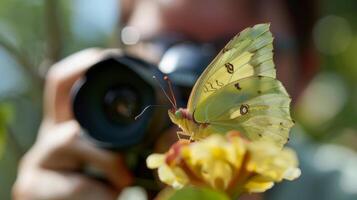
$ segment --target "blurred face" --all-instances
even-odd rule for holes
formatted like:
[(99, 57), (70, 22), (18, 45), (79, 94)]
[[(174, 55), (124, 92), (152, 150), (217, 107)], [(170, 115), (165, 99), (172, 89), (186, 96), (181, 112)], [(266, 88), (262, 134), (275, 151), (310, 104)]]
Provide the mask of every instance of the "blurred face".
[[(160, 33), (168, 33), (177, 32), (197, 41), (209, 41), (229, 35), (233, 35), (249, 25), (253, 24), (254, 13), (246, 12), (249, 8), (248, 1), (242, 0), (165, 0), (145, 0), (143, 1), (137, 1), (137, 5), (132, 5), (133, 12), (128, 22), (129, 25), (132, 25), (138, 28), (144, 37), (148, 34), (148, 37)], [(125, 9), (134, 2), (129, 0), (124, 0), (122, 8)]]
[(245, 11), (249, 10), (246, 1), (240, 0), (194, 0), (196, 1), (188, 0), (159, 0), (158, 3), (161, 15), (163, 30), (180, 32), (188, 35), (192, 38), (201, 41), (208, 41), (229, 35), (233, 35), (253, 22), (253, 18), (252, 14)]

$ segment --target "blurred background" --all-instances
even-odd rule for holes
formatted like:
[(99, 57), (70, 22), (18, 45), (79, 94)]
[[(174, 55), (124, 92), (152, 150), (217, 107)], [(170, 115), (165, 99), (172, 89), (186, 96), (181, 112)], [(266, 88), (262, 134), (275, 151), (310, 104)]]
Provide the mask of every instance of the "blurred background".
[[(36, 138), (37, 131), (40, 123), (42, 111), (42, 94), (44, 83), (44, 77), (50, 65), (64, 57), (82, 49), (95, 46), (100, 47), (120, 47), (123, 41), (120, 36), (125, 33), (121, 31), (118, 18), (120, 7), (117, 0), (63, 0), (59, 1), (45, 0), (1, 0), (0, 5), (0, 199), (10, 199), (11, 186), (15, 180), (18, 162), (21, 157), (31, 146)], [(319, 17), (313, 27), (313, 43), (319, 54), (319, 70), (308, 85), (296, 103), (292, 113), (312, 142), (343, 145), (352, 151), (357, 151), (357, 43), (357, 2), (353, 0), (338, 1), (334, 0), (320, 0), (318, 6)], [(137, 39), (131, 35), (129, 42)], [(357, 181), (352, 183), (357, 185)]]

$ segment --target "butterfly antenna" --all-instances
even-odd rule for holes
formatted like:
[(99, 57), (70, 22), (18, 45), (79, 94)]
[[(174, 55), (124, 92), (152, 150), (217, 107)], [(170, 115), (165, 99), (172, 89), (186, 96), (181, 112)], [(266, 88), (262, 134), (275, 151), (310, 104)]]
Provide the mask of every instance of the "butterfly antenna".
[(137, 116), (136, 115), (134, 119), (136, 120), (142, 116), (145, 112), (147, 109), (154, 107), (170, 107), (167, 105), (150, 105), (146, 106)]
[(172, 83), (168, 76), (164, 76), (164, 80), (167, 81), (169, 88), (169, 92), (170, 90), (171, 97), (173, 101), (175, 108), (177, 108), (177, 104), (175, 96), (173, 92), (172, 85)]
[(153, 76), (153, 80), (154, 78), (157, 82), (162, 91), (172, 105), (175, 109), (177, 108), (176, 105), (176, 100), (172, 100), (166, 92), (160, 83), (157, 79), (156, 76)]

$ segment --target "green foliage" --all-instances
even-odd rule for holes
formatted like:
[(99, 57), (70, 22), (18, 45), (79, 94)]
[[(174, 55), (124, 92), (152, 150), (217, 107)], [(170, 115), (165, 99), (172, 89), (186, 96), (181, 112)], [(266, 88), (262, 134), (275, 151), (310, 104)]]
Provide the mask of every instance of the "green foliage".
[[(355, 119), (357, 118), (357, 89), (356, 81), (357, 77), (357, 59), (356, 55), (357, 47), (357, 14), (355, 11), (357, 1), (347, 0), (340, 2), (332, 0), (323, 0), (319, 5), (319, 10), (321, 15), (314, 28), (314, 43), (320, 53), (319, 58), (321, 63), (318, 73), (314, 79), (310, 82), (308, 87), (301, 96), (296, 107), (296, 119), (303, 127), (305, 131), (319, 142), (324, 142), (341, 144), (357, 150), (356, 142), (357, 138), (357, 124)], [(340, 47), (339, 51), (335, 50)]]
[(7, 124), (11, 121), (12, 117), (12, 107), (8, 104), (0, 104), (0, 159), (4, 151), (6, 139)]
[(170, 200), (229, 200), (229, 198), (223, 193), (206, 188), (188, 187), (186, 187), (174, 193), (175, 194), (168, 199)]

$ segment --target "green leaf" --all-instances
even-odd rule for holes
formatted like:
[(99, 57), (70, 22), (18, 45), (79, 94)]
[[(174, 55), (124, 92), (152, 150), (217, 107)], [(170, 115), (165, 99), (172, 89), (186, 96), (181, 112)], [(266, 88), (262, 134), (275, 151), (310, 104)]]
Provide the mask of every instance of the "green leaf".
[(6, 133), (5, 135), (6, 130), (5, 127), (0, 127), (0, 160), (4, 152), (6, 137)]
[(11, 105), (7, 104), (0, 104), (0, 159), (5, 149), (6, 137), (7, 125), (9, 124), (13, 117), (13, 114)]
[(9, 123), (13, 118), (13, 107), (9, 104), (5, 103), (1, 103), (0, 106), (0, 126), (4, 126), (4, 125)]
[(206, 188), (190, 187), (186, 187), (182, 189), (175, 192), (169, 199), (170, 200), (229, 200), (229, 199), (226, 194), (225, 194), (221, 192)]

